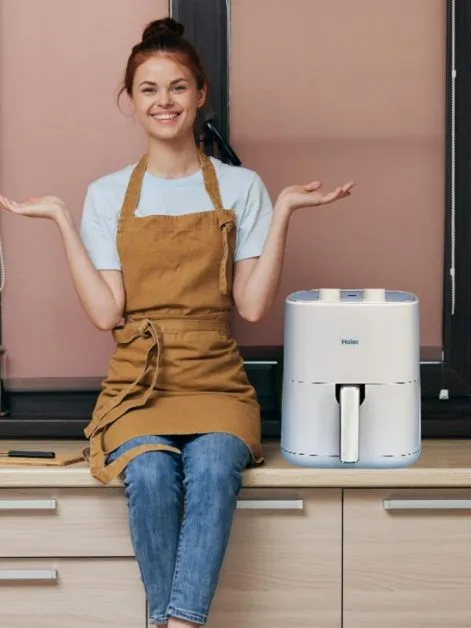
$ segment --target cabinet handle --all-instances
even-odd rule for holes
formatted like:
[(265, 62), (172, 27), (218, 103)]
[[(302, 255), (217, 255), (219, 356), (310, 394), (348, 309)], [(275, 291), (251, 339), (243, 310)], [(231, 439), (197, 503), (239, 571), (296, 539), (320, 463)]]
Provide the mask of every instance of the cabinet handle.
[(471, 510), (471, 499), (397, 499), (383, 500), (383, 505), (386, 510)]
[(57, 509), (57, 503), (55, 499), (44, 500), (0, 500), (0, 511), (30, 510), (35, 511), (39, 510), (54, 511)]
[(50, 570), (0, 570), (0, 582), (4, 583), (9, 582), (25, 581), (46, 582), (56, 582), (58, 579), (58, 571), (54, 569)]
[(237, 500), (237, 509), (271, 510), (302, 510), (304, 506), (303, 500), (291, 499), (293, 500)]

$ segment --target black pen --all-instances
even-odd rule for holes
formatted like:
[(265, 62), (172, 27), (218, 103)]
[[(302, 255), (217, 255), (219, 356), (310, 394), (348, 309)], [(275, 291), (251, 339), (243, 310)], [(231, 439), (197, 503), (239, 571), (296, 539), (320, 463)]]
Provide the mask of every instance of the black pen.
[(31, 450), (33, 451), (19, 450), (11, 450), (6, 453), (1, 453), (0, 457), (25, 458), (33, 458), (54, 459), (56, 455), (54, 451), (37, 451)]

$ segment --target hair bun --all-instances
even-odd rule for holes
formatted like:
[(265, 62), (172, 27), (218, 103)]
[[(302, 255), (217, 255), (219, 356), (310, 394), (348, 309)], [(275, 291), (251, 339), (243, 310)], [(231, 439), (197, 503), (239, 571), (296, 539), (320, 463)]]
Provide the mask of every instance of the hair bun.
[(147, 25), (143, 32), (142, 39), (143, 41), (150, 38), (159, 37), (163, 35), (171, 35), (180, 38), (184, 35), (184, 26), (172, 18), (165, 18), (163, 19), (155, 20)]

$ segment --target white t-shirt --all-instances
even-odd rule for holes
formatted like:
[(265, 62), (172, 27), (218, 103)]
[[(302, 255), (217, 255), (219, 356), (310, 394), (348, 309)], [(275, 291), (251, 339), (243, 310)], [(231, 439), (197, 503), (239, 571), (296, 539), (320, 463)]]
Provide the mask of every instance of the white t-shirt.
[[(271, 222), (273, 206), (266, 188), (258, 174), (245, 168), (227, 165), (219, 160), (210, 158), (215, 167), (224, 209), (234, 209), (236, 222), (236, 247), (234, 261), (260, 256)], [(120, 262), (116, 245), (116, 233), (117, 223), (127, 187), (134, 165), (129, 166), (98, 179), (89, 185), (84, 205), (81, 226), (81, 238), (93, 264), (97, 270), (120, 270)], [(202, 172), (198, 170), (195, 174), (179, 179), (162, 179), (146, 172), (144, 178), (140, 197), (135, 216), (140, 217), (152, 215), (177, 215), (210, 210), (212, 205), (204, 186)]]

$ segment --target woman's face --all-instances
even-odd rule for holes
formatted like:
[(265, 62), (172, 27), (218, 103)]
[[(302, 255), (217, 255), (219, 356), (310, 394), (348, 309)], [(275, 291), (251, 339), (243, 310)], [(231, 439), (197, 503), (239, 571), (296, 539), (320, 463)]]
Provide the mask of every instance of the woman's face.
[(181, 139), (189, 134), (193, 134), (193, 128), (198, 108), (204, 104), (206, 96), (206, 89), (199, 90), (192, 72), (187, 67), (164, 55), (156, 54), (140, 65), (136, 71), (134, 78), (132, 101), (135, 113), (145, 130), (150, 136), (160, 140)]

